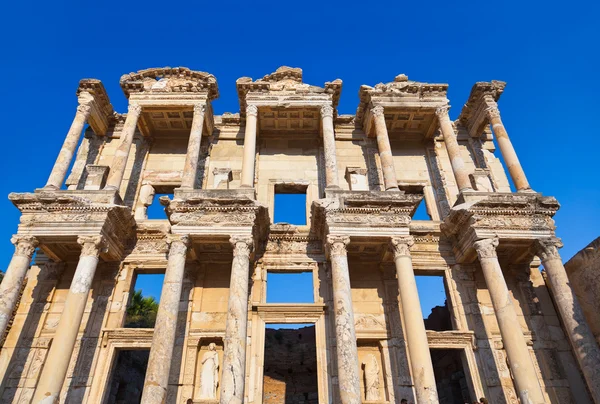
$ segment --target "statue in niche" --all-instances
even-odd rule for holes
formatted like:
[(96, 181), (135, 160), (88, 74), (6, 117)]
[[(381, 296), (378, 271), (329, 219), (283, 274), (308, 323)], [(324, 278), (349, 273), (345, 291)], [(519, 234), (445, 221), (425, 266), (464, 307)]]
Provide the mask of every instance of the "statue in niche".
[(202, 366), (201, 375), (201, 381), (200, 398), (207, 399), (216, 399), (216, 393), (218, 384), (218, 380), (219, 358), (215, 343), (209, 343), (208, 350), (203, 356), (201, 362)]
[(376, 358), (373, 354), (369, 354), (363, 362), (362, 365), (364, 370), (365, 388), (365, 401), (377, 401), (380, 399), (379, 388), (379, 366), (378, 362)]

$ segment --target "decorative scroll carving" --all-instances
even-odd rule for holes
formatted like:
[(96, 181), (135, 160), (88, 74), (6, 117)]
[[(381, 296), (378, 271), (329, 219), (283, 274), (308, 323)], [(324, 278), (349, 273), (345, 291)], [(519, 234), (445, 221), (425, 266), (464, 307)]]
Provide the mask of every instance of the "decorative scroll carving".
[(136, 103), (130, 103), (128, 107), (128, 115), (130, 114), (134, 115), (139, 116), (142, 110), (142, 106)]
[(448, 117), (448, 115), (450, 107), (451, 106), (448, 105), (444, 106), (436, 108), (435, 113), (439, 120), (445, 117)]
[(87, 104), (79, 104), (77, 108), (77, 113), (80, 113), (84, 115), (85, 119), (90, 115), (92, 109), (90, 103), (85, 103)]
[(106, 252), (107, 248), (107, 243), (106, 239), (102, 236), (79, 236), (76, 242), (82, 246), (81, 256), (87, 256), (98, 257), (101, 252)]
[(188, 248), (190, 243), (190, 239), (189, 235), (173, 234), (167, 234), (167, 243), (169, 246), (169, 255), (179, 255), (186, 256)]
[(492, 258), (497, 257), (497, 253), (496, 248), (499, 244), (499, 238), (491, 238), (489, 239), (485, 239), (477, 241), (474, 244), (475, 250), (476, 248), (477, 253), (480, 258)]
[(34, 237), (30, 236), (14, 235), (11, 239), (11, 243), (15, 244), (15, 251), (14, 255), (18, 256), (22, 256), (26, 257), (31, 258), (35, 250), (39, 244), (38, 240)]
[(394, 257), (406, 256), (410, 256), (410, 249), (414, 244), (414, 238), (411, 236), (404, 236), (400, 237), (392, 237), (390, 242), (390, 246), (394, 254)]
[(249, 116), (257, 116), (258, 112), (258, 107), (255, 105), (251, 104), (246, 106), (246, 115)]
[(563, 244), (560, 238), (549, 238), (545, 239), (536, 239), (534, 245), (535, 251), (542, 261), (546, 261), (552, 259), (561, 259), (558, 249), (562, 248)]
[(350, 241), (350, 238), (346, 236), (341, 236), (327, 235), (327, 248), (330, 255), (347, 255), (347, 248), (346, 248)]
[(323, 105), (320, 110), (321, 116), (323, 118), (328, 117), (332, 118), (333, 116), (334, 109), (333, 108), (331, 105)]
[(495, 104), (494, 106), (490, 106), (485, 110), (487, 115), (490, 120), (496, 118), (500, 118), (500, 113), (498, 108)]
[(252, 251), (253, 245), (253, 240), (251, 236), (232, 236), (229, 240), (233, 247), (233, 256), (239, 256), (248, 257)]
[(206, 110), (206, 104), (204, 103), (196, 103), (198, 104), (194, 104), (193, 110), (195, 115), (198, 114), (204, 114)]
[(377, 105), (379, 106), (373, 106), (375, 107), (371, 108), (371, 113), (376, 117), (383, 117), (384, 115), (384, 110), (383, 106)]

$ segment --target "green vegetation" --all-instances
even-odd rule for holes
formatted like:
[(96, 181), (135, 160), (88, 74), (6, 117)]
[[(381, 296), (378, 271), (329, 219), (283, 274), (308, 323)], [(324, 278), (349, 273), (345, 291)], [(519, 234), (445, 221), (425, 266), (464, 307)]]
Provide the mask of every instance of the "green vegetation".
[(132, 296), (131, 301), (127, 310), (127, 316), (125, 324), (125, 327), (132, 328), (153, 328), (155, 323), (159, 304), (152, 296), (144, 297), (142, 294), (142, 290), (136, 290)]

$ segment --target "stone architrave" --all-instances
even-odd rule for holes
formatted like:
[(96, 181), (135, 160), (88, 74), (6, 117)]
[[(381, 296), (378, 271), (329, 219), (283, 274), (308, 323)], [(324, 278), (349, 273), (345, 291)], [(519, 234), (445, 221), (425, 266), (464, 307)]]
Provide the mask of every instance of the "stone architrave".
[(121, 133), (121, 142), (118, 147), (111, 165), (105, 189), (114, 190), (118, 190), (121, 185), (134, 136), (138, 120), (143, 108), (139, 104), (131, 103), (128, 108), (128, 113), (123, 127)]
[(79, 330), (98, 263), (100, 252), (106, 248), (106, 241), (103, 236), (81, 236), (77, 241), (82, 247), (81, 253), (56, 331), (35, 391), (32, 403), (41, 404), (58, 403), (62, 386), (64, 382)]
[(181, 188), (190, 189), (195, 188), (198, 168), (201, 145), (202, 132), (204, 124), (204, 119), (206, 107), (206, 104), (195, 104), (193, 111), (193, 117), (187, 151), (182, 178)]
[(361, 404), (359, 366), (356, 333), (347, 255), (346, 247), (350, 241), (349, 237), (327, 235), (327, 245), (331, 262), (335, 324), (338, 373), (340, 397), (342, 404)]
[(30, 266), (31, 260), (38, 243), (36, 238), (29, 236), (14, 235), (11, 241), (15, 246), (15, 251), (0, 286), (0, 338), (4, 335), (19, 297), (25, 276)]
[(408, 350), (416, 397), (418, 403), (439, 403), (438, 398), (434, 372), (418, 292), (409, 248), (415, 243), (412, 235), (402, 237), (392, 237), (391, 246), (394, 256), (403, 316)]
[(243, 154), (241, 181), (241, 187), (253, 188), (254, 186), (256, 143), (258, 109), (256, 105), (248, 105), (246, 108), (246, 119)]
[(185, 268), (186, 257), (190, 241), (189, 236), (169, 234), (167, 239), (170, 244), (167, 264), (152, 341), (152, 346), (150, 352), (144, 383), (144, 388), (141, 402), (145, 404), (162, 404), (166, 401), (169, 374), (171, 366), (177, 328), (177, 321)]
[(79, 104), (74, 118), (50, 175), (45, 188), (59, 190), (64, 183), (66, 175), (79, 142), (84, 127), (91, 114), (93, 96), (87, 92), (82, 92), (78, 98)]
[(253, 245), (253, 239), (249, 236), (232, 236), (230, 241), (233, 246), (233, 256), (226, 327), (226, 332), (224, 340), (224, 349), (223, 366), (220, 395), (220, 404), (241, 404), (244, 400), (245, 373), (246, 367), (246, 344), (247, 332), (250, 256)]
[(486, 112), (494, 133), (505, 163), (517, 191), (527, 191), (531, 189), (523, 169), (510, 139), (501, 119), (499, 109), (495, 105), (487, 108)]
[(339, 188), (339, 183), (336, 152), (335, 137), (333, 121), (334, 108), (330, 105), (323, 105), (320, 110), (322, 120), (323, 142), (325, 162), (325, 179), (327, 188)]
[(600, 349), (596, 340), (586, 321), (583, 311), (575, 294), (572, 289), (560, 255), (557, 249), (562, 247), (562, 242), (557, 238), (536, 240), (536, 254), (540, 257), (550, 285), (552, 294), (566, 332), (571, 342), (572, 348), (579, 363), (594, 401), (600, 403)]
[(521, 403), (536, 404), (542, 404), (546, 402), (538, 380), (536, 371), (529, 352), (517, 315), (512, 298), (510, 294), (499, 263), (496, 250), (500, 240), (496, 238), (476, 241), (474, 246), (478, 256), (486, 283), (488, 288), (510, 367)]
[(389, 139), (384, 113), (384, 108), (381, 106), (376, 106), (371, 109), (375, 125), (376, 138), (379, 152), (384, 180), (385, 190), (398, 190), (398, 186), (393, 159), (392, 151)]
[(449, 106), (436, 108), (436, 114), (447, 151), (450, 159), (453, 172), (459, 191), (471, 190), (472, 189), (468, 173), (466, 169), (464, 160), (461, 155), (460, 150), (453, 127), (448, 114)]

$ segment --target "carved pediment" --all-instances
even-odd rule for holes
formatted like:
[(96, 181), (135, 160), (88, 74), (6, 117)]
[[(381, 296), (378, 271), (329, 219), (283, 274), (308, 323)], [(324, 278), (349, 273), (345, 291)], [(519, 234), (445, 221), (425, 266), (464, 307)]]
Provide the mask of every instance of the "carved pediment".
[(170, 92), (185, 93), (207, 93), (209, 101), (217, 98), (219, 94), (216, 78), (211, 74), (204, 72), (191, 70), (185, 67), (165, 67), (163, 68), (151, 68), (123, 75), (120, 80), (120, 84), (127, 98), (132, 93), (166, 93)]

